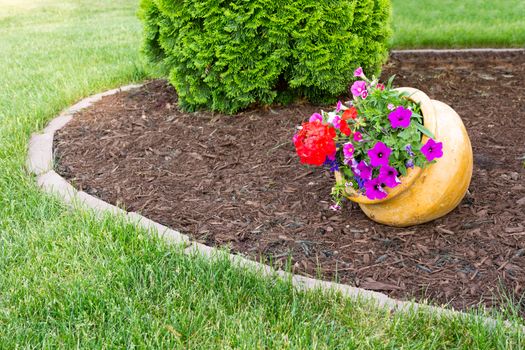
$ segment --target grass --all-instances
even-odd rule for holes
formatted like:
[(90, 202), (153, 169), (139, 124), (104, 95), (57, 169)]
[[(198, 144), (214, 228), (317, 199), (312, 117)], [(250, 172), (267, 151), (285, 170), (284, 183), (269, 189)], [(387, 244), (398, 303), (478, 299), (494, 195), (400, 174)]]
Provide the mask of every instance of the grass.
[(437, 48), (487, 47), (525, 47), (525, 0), (501, 0), (497, 1), (487, 0), (392, 0), (393, 4), (394, 22), (393, 21), (394, 32), (393, 47), (398, 48), (420, 48), (424, 47)]
[[(169, 246), (117, 218), (109, 217), (98, 219), (89, 212), (67, 208), (57, 200), (39, 192), (32, 177), (24, 169), (27, 142), (30, 134), (40, 129), (58, 112), (83, 96), (131, 82), (143, 80), (150, 75), (138, 53), (141, 27), (135, 16), (136, 2), (127, 0), (54, 0), (28, 1), (0, 0), (0, 169), (0, 349), (25, 348), (51, 349), (60, 348), (149, 348), (212, 349), (237, 348), (304, 349), (308, 348), (371, 349), (523, 349), (525, 340), (516, 327), (504, 327), (501, 322), (494, 328), (486, 327), (476, 319), (439, 319), (427, 313), (392, 314), (367, 303), (347, 300), (332, 294), (297, 292), (286, 282), (270, 280), (232, 266), (224, 259), (213, 262), (182, 254), (178, 247)], [(510, 318), (515, 325), (522, 324), (518, 317), (511, 313), (495, 315)]]

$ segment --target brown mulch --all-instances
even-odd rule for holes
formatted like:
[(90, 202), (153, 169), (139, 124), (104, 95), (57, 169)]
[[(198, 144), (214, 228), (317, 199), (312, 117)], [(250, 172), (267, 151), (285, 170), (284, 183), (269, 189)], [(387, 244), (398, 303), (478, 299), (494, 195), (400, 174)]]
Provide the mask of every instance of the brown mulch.
[(290, 141), (295, 127), (320, 107), (302, 103), (286, 107), (254, 108), (233, 117), (204, 112), (186, 114), (178, 111), (175, 91), (164, 81), (152, 81), (142, 88), (108, 97), (80, 114), (56, 135), (55, 143), (58, 171), (79, 188), (104, 200), (121, 206), (188, 234), (196, 240), (212, 246), (229, 246), (231, 250), (256, 259), (261, 257), (279, 266), (290, 260), (296, 273), (332, 280), (387, 293), (390, 297), (448, 303), (461, 310), (475, 305), (496, 306), (502, 302), (498, 296), (501, 290), (519, 299), (525, 291), (525, 170), (522, 164), (525, 152), (525, 53), (489, 54), (405, 54), (394, 54), (385, 68), (383, 78), (397, 73), (395, 85), (417, 87), (433, 98), (448, 103), (462, 116), (471, 137), (475, 156), (474, 174), (469, 193), (457, 209), (445, 217), (428, 224), (402, 229), (392, 228), (371, 222), (355, 205), (347, 203), (342, 212), (336, 213), (329, 210), (329, 195), (333, 180), (332, 174), (319, 168), (309, 168), (300, 164)]

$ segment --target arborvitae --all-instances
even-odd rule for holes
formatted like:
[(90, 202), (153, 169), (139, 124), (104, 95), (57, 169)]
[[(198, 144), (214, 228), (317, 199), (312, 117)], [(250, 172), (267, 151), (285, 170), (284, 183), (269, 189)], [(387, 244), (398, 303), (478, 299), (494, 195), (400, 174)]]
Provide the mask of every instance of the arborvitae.
[(286, 103), (298, 97), (304, 97), (313, 102), (328, 102), (336, 96), (346, 92), (349, 84), (353, 79), (353, 70), (360, 65), (367, 72), (378, 73), (387, 56), (387, 46), (390, 35), (390, 16), (391, 8), (389, 0), (141, 0), (140, 16), (145, 26), (145, 40), (144, 51), (150, 60), (161, 63), (178, 93), (181, 108), (188, 110), (207, 109), (229, 113), (233, 113), (254, 103), (267, 104), (274, 102)]

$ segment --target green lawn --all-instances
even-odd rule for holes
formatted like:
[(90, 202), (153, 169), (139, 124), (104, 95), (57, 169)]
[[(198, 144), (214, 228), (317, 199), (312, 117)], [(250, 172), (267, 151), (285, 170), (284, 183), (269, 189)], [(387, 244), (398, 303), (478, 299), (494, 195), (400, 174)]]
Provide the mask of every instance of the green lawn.
[[(502, 327), (488, 328), (475, 320), (439, 319), (425, 313), (412, 314), (390, 313), (367, 304), (345, 300), (336, 295), (296, 292), (288, 283), (270, 280), (233, 267), (226, 261), (211, 262), (186, 256), (176, 247), (168, 246), (116, 218), (97, 219), (89, 212), (69, 209), (56, 200), (39, 192), (32, 177), (24, 169), (27, 142), (30, 133), (38, 131), (62, 109), (84, 96), (150, 76), (139, 56), (141, 26), (135, 16), (136, 0), (0, 0), (0, 349), (29, 348), (41, 349), (72, 348), (193, 348), (198, 349), (253, 348), (426, 349), (458, 348), (467, 349), (521, 349), (525, 347), (523, 335), (514, 328)], [(522, 323), (511, 312), (495, 316), (511, 318), (515, 324)]]
[(393, 23), (394, 33), (393, 44), (395, 48), (412, 48), (429, 47), (433, 48), (468, 47), (525, 47), (525, 1), (519, 0), (392, 0), (393, 4), (394, 19)]

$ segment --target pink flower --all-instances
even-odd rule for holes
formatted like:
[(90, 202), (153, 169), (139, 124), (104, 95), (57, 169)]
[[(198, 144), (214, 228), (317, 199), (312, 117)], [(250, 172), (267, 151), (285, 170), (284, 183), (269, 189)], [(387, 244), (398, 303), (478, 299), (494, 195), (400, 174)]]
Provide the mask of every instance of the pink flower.
[(385, 165), (389, 165), (389, 158), (392, 151), (389, 147), (384, 144), (384, 143), (380, 141), (375, 144), (373, 148), (368, 151), (367, 153), (370, 159), (371, 166), (375, 167)]
[(343, 146), (343, 152), (345, 159), (349, 159), (352, 158), (354, 153), (355, 149), (354, 145), (351, 143), (345, 143)]
[(338, 115), (336, 115), (336, 116), (332, 118), (331, 123), (336, 129), (340, 129), (341, 125), (341, 121), (342, 121), (341, 117)]
[(360, 132), (356, 131), (354, 134), (353, 139), (354, 137), (354, 141), (359, 142), (363, 140), (362, 134)]
[(321, 114), (317, 113), (315, 113), (310, 117), (309, 122), (313, 122), (318, 121), (322, 123), (323, 122), (323, 118)]
[(354, 82), (351, 88), (351, 93), (352, 91), (353, 96), (358, 97), (356, 96), (361, 96), (363, 92), (367, 90), (365, 81), (358, 81)]
[(342, 103), (343, 102), (339, 101), (338, 100), (336, 108), (336, 112), (340, 112), (342, 108)]
[(393, 111), (395, 108), (395, 106), (391, 103), (390, 102), (387, 106), (387, 108), (391, 111)]
[(441, 158), (443, 155), (443, 146), (442, 142), (436, 142), (432, 139), (429, 139), (425, 145), (421, 148), (421, 151), (429, 162), (430, 162), (437, 158)]
[(400, 127), (405, 128), (409, 127), (411, 119), (412, 113), (413, 112), (409, 109), (405, 109), (403, 106), (399, 106), (393, 111), (389, 114), (388, 118), (393, 129)]
[(361, 96), (362, 99), (366, 99), (368, 95), (368, 91), (367, 90), (363, 90), (365, 91), (362, 91)]
[(376, 88), (382, 91), (385, 89), (385, 85), (381, 83), (378, 83), (376, 86)]
[(365, 77), (365, 75), (364, 75), (362, 67), (358, 67), (354, 72), (354, 77), (359, 77), (364, 79)]

